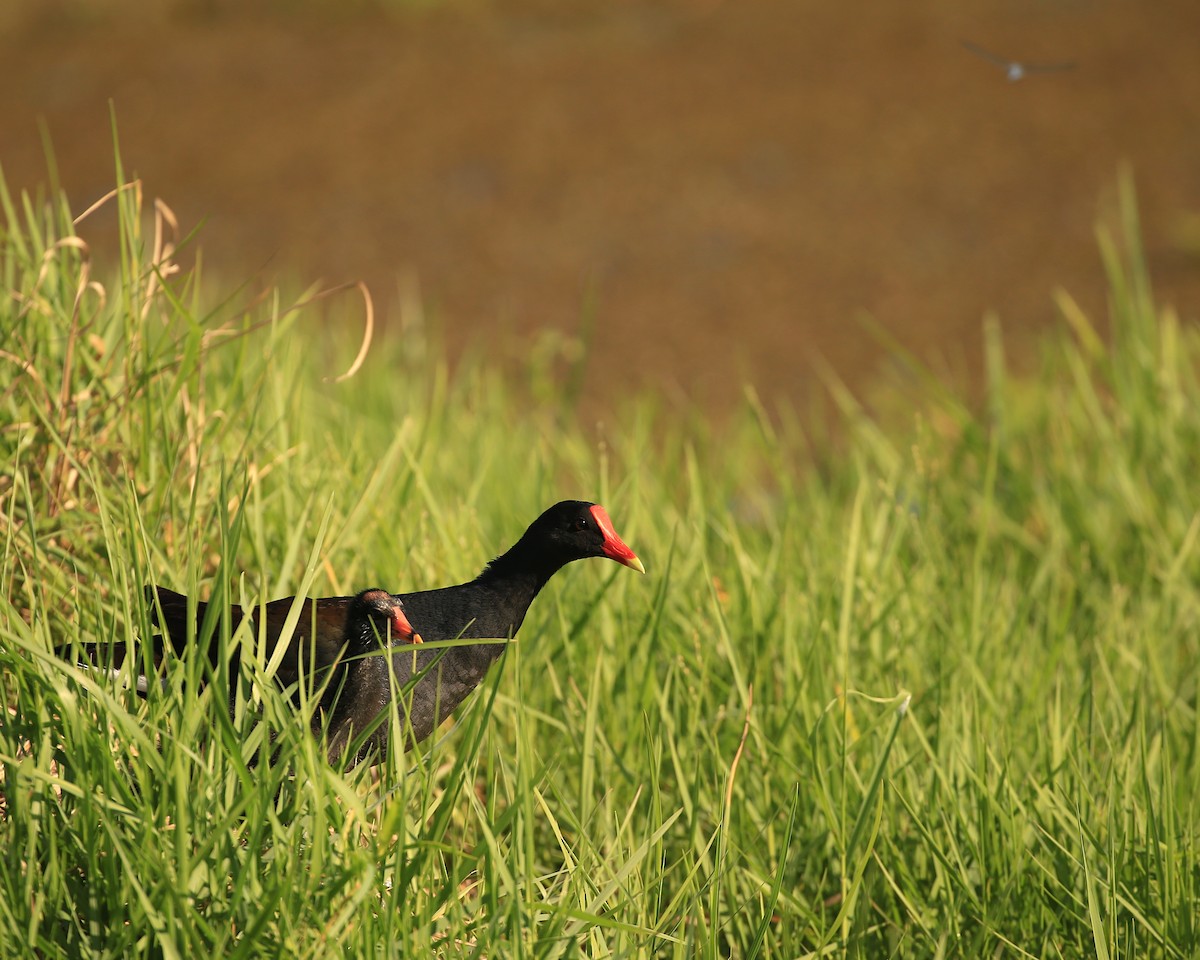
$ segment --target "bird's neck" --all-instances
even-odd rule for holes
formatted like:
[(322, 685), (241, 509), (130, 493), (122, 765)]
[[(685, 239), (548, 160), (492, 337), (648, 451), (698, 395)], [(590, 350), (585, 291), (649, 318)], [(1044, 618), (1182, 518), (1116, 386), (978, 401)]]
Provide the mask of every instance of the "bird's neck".
[(477, 578), (477, 583), (496, 592), (500, 599), (499, 606), (511, 619), (512, 633), (519, 627), (531, 603), (548, 581), (565, 564), (562, 560), (546, 557), (543, 553), (530, 549), (522, 540), (504, 554), (492, 561)]

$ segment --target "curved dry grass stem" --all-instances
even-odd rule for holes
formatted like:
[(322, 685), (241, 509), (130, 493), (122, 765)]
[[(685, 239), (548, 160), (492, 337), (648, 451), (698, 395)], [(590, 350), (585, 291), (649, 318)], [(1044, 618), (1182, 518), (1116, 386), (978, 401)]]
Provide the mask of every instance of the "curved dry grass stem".
[[(49, 391), (44, 380), (31, 360), (23, 358), (4, 350), (0, 350), (0, 359), (8, 360), (21, 367), (21, 372), (28, 375), (35, 382), (49, 398)], [(13, 380), (9, 387), (2, 396), (7, 397), (15, 387), (19, 377)]]
[(57, 240), (43, 253), (42, 264), (34, 284), (34, 291), (38, 290), (48, 274), (49, 267), (61, 249), (74, 249), (80, 252), (79, 279), (72, 302), (70, 324), (67, 335), (58, 403), (60, 426), (65, 426), (65, 418), (71, 394), (75, 346), (80, 331), (79, 307), (84, 294), (90, 285), (90, 250), (88, 244), (79, 237), (69, 236)]
[(297, 311), (315, 302), (353, 287), (357, 288), (363, 297), (365, 309), (365, 323), (363, 337), (358, 353), (347, 370), (336, 377), (324, 377), (323, 381), (329, 383), (340, 383), (354, 376), (361, 367), (369, 351), (373, 337), (374, 323), (374, 313), (373, 300), (365, 283), (362, 280), (340, 284), (327, 289), (318, 291), (294, 304), (289, 310)]
[(365, 322), (362, 342), (358, 353), (349, 368), (342, 374), (333, 378), (325, 378), (325, 382), (340, 383), (354, 376), (361, 367), (368, 353), (373, 336), (374, 318), (373, 302), (369, 290), (364, 282), (360, 280), (354, 284), (363, 296), (365, 311)]
[(61, 249), (78, 249), (85, 261), (90, 258), (90, 251), (87, 243), (81, 238), (74, 236), (67, 236), (59, 239), (43, 252), (42, 262), (31, 293), (39, 290), (47, 275), (51, 264)]
[[(151, 270), (144, 297), (142, 311), (142, 320), (147, 318), (156, 292), (162, 283), (162, 279), (179, 272), (180, 266), (172, 262), (171, 258), (176, 249), (175, 239), (178, 235), (178, 221), (170, 207), (158, 197), (154, 199), (155, 216), (155, 227), (154, 242), (150, 262)], [(170, 239), (164, 239), (164, 224), (170, 228)]]
[[(87, 279), (89, 270), (90, 250), (86, 242), (79, 237), (72, 236), (59, 239), (43, 252), (41, 266), (32, 286), (28, 292), (24, 294), (16, 290), (12, 291), (12, 296), (23, 305), (19, 315), (23, 317), (36, 303), (40, 303), (48, 310), (47, 302), (39, 299), (40, 290), (59, 251), (66, 249), (74, 249), (80, 252), (83, 265), (83, 281), (80, 285), (80, 291), (98, 283), (93, 280), (90, 284)], [(75, 305), (77, 309), (80, 294), (76, 295)]]
[(725, 795), (725, 808), (724, 817), (728, 818), (732, 802), (732, 798), (737, 771), (745, 746), (750, 728), (751, 711), (753, 704), (753, 684), (747, 687), (747, 700), (744, 724), (739, 743), (730, 766)]
[(98, 199), (72, 221), (73, 225), (77, 226), (85, 219), (120, 193), (133, 188), (138, 195), (137, 206), (140, 211), (141, 205), (141, 188), (142, 184), (140, 179), (135, 179), (113, 189)]

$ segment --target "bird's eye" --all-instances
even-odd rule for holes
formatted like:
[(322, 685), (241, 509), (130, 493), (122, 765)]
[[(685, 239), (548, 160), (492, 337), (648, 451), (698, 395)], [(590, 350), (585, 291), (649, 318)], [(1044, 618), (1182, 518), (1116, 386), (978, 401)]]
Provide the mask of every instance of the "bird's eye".
[(573, 530), (581, 532), (587, 529), (588, 525), (586, 518), (579, 517), (573, 523)]

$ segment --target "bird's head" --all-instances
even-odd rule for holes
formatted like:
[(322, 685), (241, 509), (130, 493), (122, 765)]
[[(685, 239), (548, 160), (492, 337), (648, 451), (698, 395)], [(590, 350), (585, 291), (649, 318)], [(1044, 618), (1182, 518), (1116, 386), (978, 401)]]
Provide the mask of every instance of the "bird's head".
[(598, 504), (582, 501), (561, 501), (548, 509), (532, 524), (523, 539), (565, 562), (591, 557), (606, 557), (644, 574), (645, 568), (641, 561), (617, 534), (607, 512)]
[(394, 641), (420, 643), (422, 638), (415, 631), (405, 615), (402, 602), (384, 589), (375, 588), (363, 591), (356, 596), (349, 612), (350, 620), (361, 620), (364, 626), (374, 627), (372, 632), (385, 639), (389, 637)]

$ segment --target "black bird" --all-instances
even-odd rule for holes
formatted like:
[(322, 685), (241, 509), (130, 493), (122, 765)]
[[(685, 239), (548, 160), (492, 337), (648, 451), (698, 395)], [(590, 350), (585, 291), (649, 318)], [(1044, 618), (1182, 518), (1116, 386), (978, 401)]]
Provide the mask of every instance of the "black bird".
[[(303, 600), (299, 617), (287, 649), (283, 653), (276, 677), (285, 687), (302, 679), (302, 661), (311, 653), (313, 665), (321, 670), (343, 660), (348, 646), (354, 648), (353, 655), (361, 654), (374, 633), (403, 642), (422, 642), (405, 615), (403, 603), (383, 589), (373, 588), (351, 597), (335, 597)], [(188, 646), (189, 597), (160, 586), (147, 587), (145, 592), (154, 622), (163, 629), (163, 640), (155, 645), (156, 663), (168, 642), (177, 654), (184, 655)], [(295, 597), (286, 597), (246, 611), (234, 604), (230, 609), (231, 624), (235, 628), (245, 616), (251, 620), (251, 631), (257, 635), (255, 622), (261, 610), (267, 659), (272, 658)], [(200, 634), (209, 603), (196, 600), (194, 616), (195, 636)], [(216, 667), (219, 654), (218, 632), (214, 629), (209, 649), (210, 659)], [(235, 651), (231, 660), (231, 673), (236, 672), (241, 651)]]
[[(386, 660), (381, 654), (391, 641), (421, 643), (422, 638), (414, 632), (403, 611), (403, 603), (383, 589), (370, 589), (353, 597), (346, 611), (340, 675), (320, 679), (327, 680), (321, 702), (321, 712), (313, 715), (312, 726), (314, 735), (320, 737), (323, 724), (327, 723), (327, 755), (331, 763), (336, 763), (354, 738), (371, 728), (389, 702), (391, 689)], [(365, 754), (365, 749), (354, 756), (355, 763)]]
[[(405, 615), (402, 602), (381, 588), (372, 588), (351, 597), (304, 599), (292, 637), (282, 655), (274, 677), (285, 689), (303, 681), (322, 691), (319, 710), (312, 713), (312, 732), (319, 737), (327, 724), (329, 760), (336, 763), (352, 739), (374, 720), (389, 698), (379, 691), (380, 676), (388, 690), (385, 662), (378, 654), (383, 643), (421, 643)], [(182, 656), (188, 641), (188, 597), (162, 587), (146, 587), (154, 621), (163, 628), (164, 638), (156, 638), (155, 661), (160, 664), (167, 641)], [(235, 627), (245, 615), (250, 618), (252, 633), (261, 608), (266, 658), (272, 659), (295, 597), (288, 597), (270, 602), (245, 614), (239, 606), (230, 607), (231, 622)], [(199, 636), (209, 604), (196, 602), (194, 636)], [(209, 657), (216, 668), (220, 647), (216, 629), (209, 646)], [(235, 648), (230, 658), (229, 676), (237, 676), (241, 649)], [(146, 690), (145, 677), (139, 677), (139, 689)]]
[(967, 40), (959, 41), (964, 48), (973, 54), (1004, 69), (1008, 82), (1017, 82), (1032, 74), (1058, 72), (1074, 69), (1077, 64), (1068, 61), (1054, 62), (1025, 62), (1008, 59)]
[[(351, 597), (304, 599), (291, 640), (281, 654), (275, 677), (285, 689), (302, 681), (321, 693), (319, 709), (312, 714), (312, 730), (318, 737), (327, 723), (330, 760), (337, 760), (353, 736), (363, 731), (389, 698), (377, 689), (380, 674), (387, 683), (386, 659), (376, 655), (383, 645), (421, 643), (404, 613), (403, 603), (383, 589), (373, 588)], [(156, 671), (168, 650), (183, 655), (189, 643), (188, 597), (162, 587), (145, 588), (154, 623), (162, 628), (162, 636), (152, 637), (150, 646)], [(255, 622), (262, 613), (266, 657), (273, 658), (294, 597), (272, 601), (247, 613), (237, 606), (229, 608), (233, 626), (248, 616), (251, 630), (257, 635)], [(88, 670), (106, 669), (117, 675), (124, 670), (129, 655), (125, 643), (101, 644), (82, 644), (86, 658), (79, 665)], [(192, 619), (195, 636), (199, 636), (210, 604), (198, 601)], [(215, 671), (219, 664), (219, 633), (214, 629), (208, 652)], [(229, 677), (237, 676), (242, 649), (235, 647), (229, 657)], [(152, 681), (142, 672), (136, 677), (137, 692), (146, 693)], [(300, 703), (299, 689), (293, 689), (293, 702)]]
[[(428, 736), (471, 693), (506, 647), (503, 643), (462, 644), (434, 650), (419, 645), (420, 640), (505, 640), (515, 637), (534, 598), (553, 575), (569, 562), (590, 557), (605, 557), (644, 573), (644, 565), (618, 536), (604, 507), (584, 501), (561, 501), (541, 514), (512, 548), (486, 565), (477, 578), (459, 585), (389, 597), (402, 605), (403, 613), (389, 610), (383, 598), (375, 597), (375, 614), (407, 616), (408, 630), (389, 621), (392, 636), (408, 642), (393, 649), (390, 665), (383, 657), (364, 655), (379, 648), (377, 641), (362, 634), (348, 639), (344, 613), (355, 602), (383, 591), (369, 591), (354, 598), (329, 598), (317, 601), (315, 645), (298, 629), (277, 675), (286, 684), (301, 678), (300, 651), (314, 648), (314, 669), (328, 669), (340, 658), (357, 657), (352, 668), (328, 687), (338, 699), (330, 706), (330, 757), (337, 760), (351, 739), (374, 726), (353, 759), (355, 763), (373, 751), (382, 752), (389, 740), (388, 723), (379, 721), (379, 714), (391, 703), (393, 676), (402, 696), (398, 708), (408, 749)], [(187, 597), (157, 587), (163, 627), (180, 654), (187, 643)], [(268, 603), (268, 622), (282, 624), (291, 600)], [(313, 616), (307, 607), (299, 620), (303, 624)], [(203, 619), (203, 607), (198, 603), (197, 619)], [(335, 621), (342, 624), (341, 634), (332, 627)]]
[[(426, 641), (461, 639), (510, 639), (515, 637), (534, 598), (553, 575), (569, 562), (590, 557), (606, 557), (645, 574), (643, 564), (617, 534), (607, 513), (601, 505), (580, 501), (562, 501), (551, 507), (534, 521), (515, 545), (488, 564), (474, 580), (456, 586), (399, 595), (412, 624)], [(402, 681), (424, 672), (413, 688), (406, 716), (411, 728), (409, 747), (428, 736), (473, 690), (506, 647), (502, 643), (460, 645), (443, 650), (408, 649), (393, 658), (397, 677)]]

